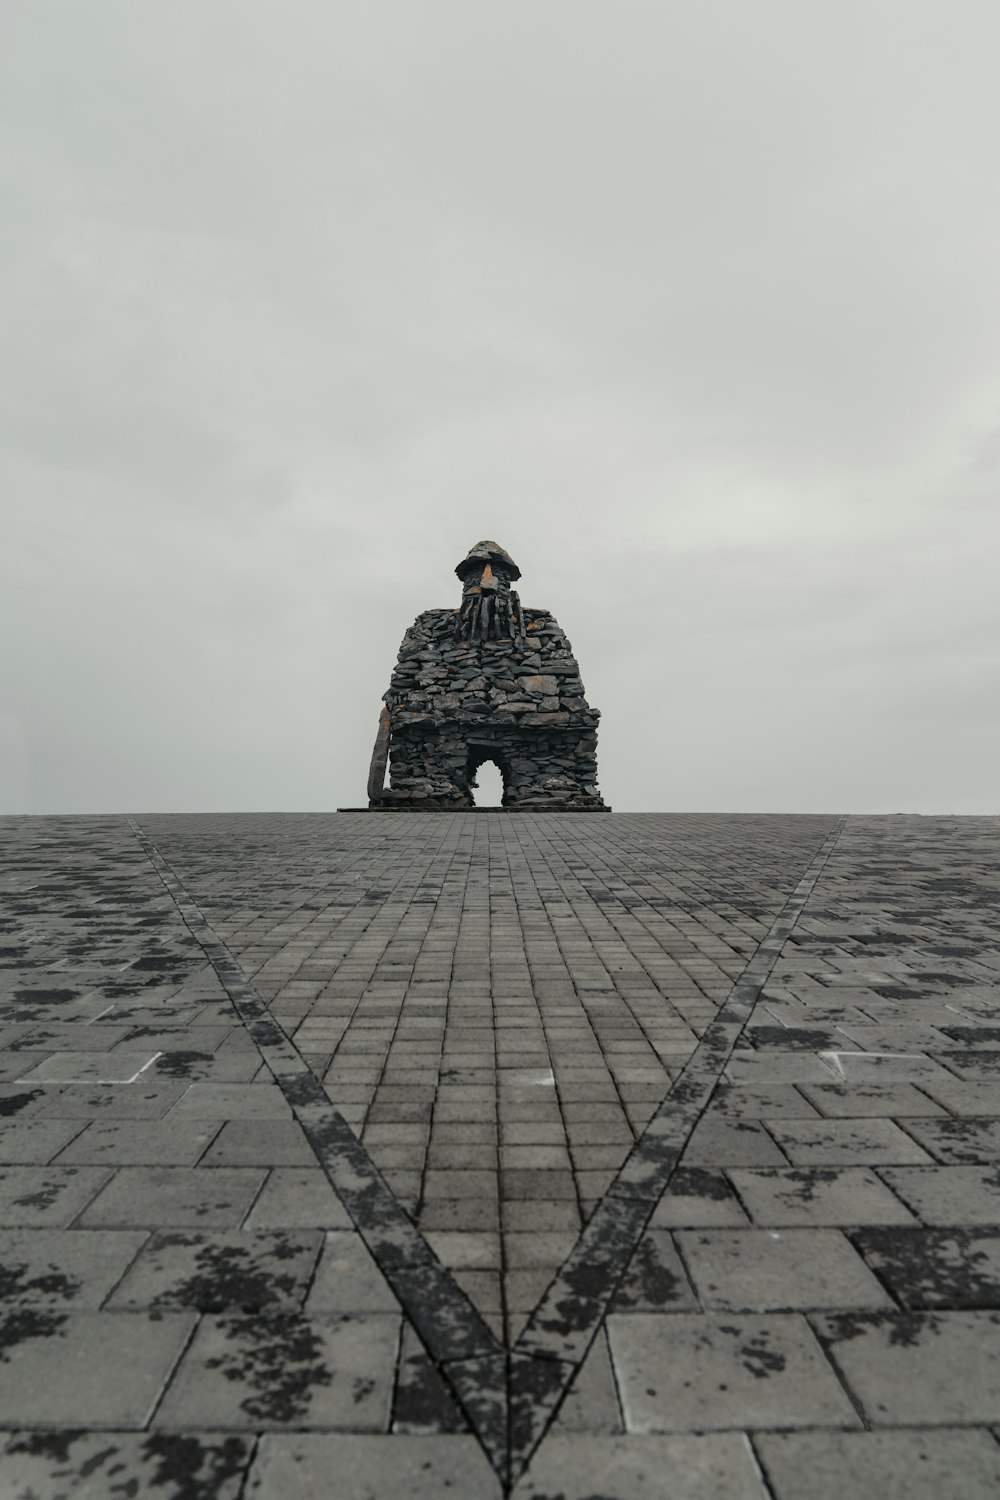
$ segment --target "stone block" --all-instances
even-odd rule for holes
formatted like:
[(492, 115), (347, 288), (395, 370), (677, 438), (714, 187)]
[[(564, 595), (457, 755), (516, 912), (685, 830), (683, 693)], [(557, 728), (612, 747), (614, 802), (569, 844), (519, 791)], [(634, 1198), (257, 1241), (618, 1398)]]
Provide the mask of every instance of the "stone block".
[(1000, 1423), (1000, 1311), (936, 1311), (928, 1312), (879, 1312), (815, 1315), (812, 1324), (873, 1426)]
[(858, 1427), (861, 1421), (830, 1367), (803, 1316), (795, 1314), (725, 1316), (722, 1320), (701, 1314), (616, 1314), (608, 1318), (609, 1337), (627, 1431), (641, 1433), (825, 1426)]
[(845, 1495), (854, 1500), (928, 1500), (993, 1500), (1000, 1491), (1000, 1447), (987, 1430), (934, 1428), (924, 1432), (910, 1428), (896, 1431), (786, 1433), (760, 1434), (754, 1443), (775, 1500), (844, 1500)]

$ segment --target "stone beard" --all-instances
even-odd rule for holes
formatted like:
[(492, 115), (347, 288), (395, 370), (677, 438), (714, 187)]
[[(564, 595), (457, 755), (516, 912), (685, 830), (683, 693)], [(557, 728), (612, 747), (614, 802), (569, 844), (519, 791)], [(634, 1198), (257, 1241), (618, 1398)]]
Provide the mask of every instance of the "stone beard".
[[(512, 558), (493, 541), (478, 542), (455, 570), (464, 587), (458, 610), (425, 610), (405, 634), (385, 700), (369, 778), (369, 803), (373, 809), (403, 811), (461, 810), (472, 806), (478, 768), (489, 761), (499, 768), (504, 784), (503, 807), (514, 811), (608, 811), (598, 791), (596, 756), (598, 712), (587, 704), (578, 666), (563, 631), (548, 611), (524, 609), (512, 585), (521, 575)], [(382, 790), (388, 760), (391, 787)]]

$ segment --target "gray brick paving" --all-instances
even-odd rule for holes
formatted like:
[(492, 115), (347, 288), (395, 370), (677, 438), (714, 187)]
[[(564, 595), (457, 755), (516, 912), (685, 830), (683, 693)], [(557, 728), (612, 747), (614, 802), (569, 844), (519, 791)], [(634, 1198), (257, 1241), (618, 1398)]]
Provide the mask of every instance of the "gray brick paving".
[[(184, 893), (180, 909), (124, 819), (5, 819), (5, 899), (0, 936), (0, 1493), (111, 1497), (120, 1483), (186, 1495), (196, 1481), (223, 1497), (319, 1495), (333, 1470), (344, 1494), (501, 1494), (508, 1440), (502, 1412), (509, 1388), (517, 1495), (656, 1495), (784, 1499), (801, 1494), (976, 1496), (997, 1491), (1000, 1417), (1000, 825), (996, 819), (851, 818), (816, 865), (833, 818), (488, 815), (145, 818), (142, 827)], [(649, 1175), (671, 1117), (681, 1121), (695, 1071), (705, 1092), (668, 1164)], [(305, 1074), (351, 1127), (333, 1136), (295, 1079)], [(393, 1230), (364, 1185), (380, 1172), (404, 1211)], [(770, 949), (757, 949), (808, 869), (815, 879)], [(495, 1340), (518, 1342), (508, 1388)], [(759, 979), (732, 988), (751, 958)], [(232, 1003), (237, 989), (266, 1021)], [(463, 1290), (483, 1315), (460, 1313)]]

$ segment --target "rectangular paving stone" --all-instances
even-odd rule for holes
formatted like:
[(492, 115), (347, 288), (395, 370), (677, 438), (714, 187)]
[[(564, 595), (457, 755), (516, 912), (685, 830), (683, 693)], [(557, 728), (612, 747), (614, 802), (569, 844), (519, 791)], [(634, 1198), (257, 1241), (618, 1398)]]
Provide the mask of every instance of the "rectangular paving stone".
[(512, 1493), (516, 1500), (550, 1500), (557, 1495), (566, 1500), (588, 1500), (597, 1496), (614, 1496), (616, 1500), (644, 1500), (667, 1493), (680, 1500), (767, 1500), (744, 1436), (729, 1433), (650, 1436), (597, 1437), (575, 1433), (548, 1437), (537, 1453), (526, 1474)]
[(313, 1166), (316, 1158), (298, 1122), (293, 1119), (256, 1119), (232, 1120), (222, 1126), (203, 1158), (205, 1167), (270, 1166)]
[(4, 1227), (0, 1231), (0, 1305), (7, 1307), (51, 1306), (78, 1309), (99, 1307), (135, 1258), (147, 1237), (143, 1232)]
[(214, 1052), (227, 1040), (241, 1035), (242, 1028), (235, 1014), (222, 1023), (207, 1022), (196, 1027), (173, 1023), (165, 1024), (146, 1024), (132, 1027), (126, 1036), (118, 1045), (125, 1049), (138, 1046), (146, 1046), (167, 1056), (178, 1053), (184, 1054), (193, 1050)]
[(942, 1068), (942, 1074), (977, 1081), (996, 1082), (1000, 1077), (1000, 1051), (948, 1050), (937, 1054), (935, 1059)]
[(581, 1224), (580, 1210), (576, 1202), (565, 1200), (547, 1203), (534, 1200), (507, 1199), (500, 1206), (503, 1230), (508, 1237), (521, 1233), (540, 1233), (572, 1231), (575, 1239)]
[(233, 1434), (167, 1434), (152, 1432), (97, 1431), (93, 1433), (37, 1430), (15, 1432), (0, 1455), (0, 1494), (11, 1497), (34, 1497), (38, 1500), (86, 1500), (90, 1497), (158, 1494), (161, 1500), (182, 1500), (183, 1494), (212, 1496), (214, 1500), (237, 1500), (253, 1453), (253, 1442)]
[(1000, 1164), (970, 1165), (915, 1167), (884, 1167), (879, 1170), (880, 1177), (922, 1222), (934, 1225), (1000, 1225)]
[[(77, 1051), (88, 1054), (105, 1051), (123, 1042), (132, 1028), (113, 1024), (99, 1023), (95, 1025), (74, 1023), (65, 1024), (56, 1022), (28, 1029), (18, 1040), (26, 1051), (40, 1051), (58, 1053)], [(157, 1047), (151, 1046), (148, 1051), (155, 1051)]]
[(932, 1116), (944, 1114), (944, 1109), (929, 1096), (937, 1085), (928, 1081), (926, 1093), (910, 1082), (898, 1081), (881, 1084), (802, 1084), (802, 1092), (816, 1108), (818, 1113), (828, 1118), (849, 1117), (871, 1118), (928, 1115)]
[(70, 1085), (60, 1088), (48, 1086), (43, 1089), (45, 1100), (41, 1113), (48, 1119), (72, 1120), (111, 1119), (161, 1119), (184, 1093), (184, 1083), (152, 1080), (151, 1070), (147, 1070), (136, 1082), (125, 1087), (102, 1085)]
[(846, 1494), (853, 1500), (957, 1500), (993, 1500), (1000, 1491), (1000, 1447), (985, 1429), (949, 1429), (938, 1427), (923, 1431), (911, 1427), (894, 1431), (789, 1433), (758, 1434), (753, 1441), (775, 1500), (842, 1500)]
[(153, 1233), (108, 1302), (110, 1308), (184, 1308), (199, 1312), (262, 1309), (298, 1310), (303, 1304), (323, 1241), (319, 1231), (266, 1231), (209, 1232), (175, 1229)]
[(864, 1167), (805, 1167), (801, 1168), (734, 1169), (730, 1174), (734, 1185), (755, 1224), (767, 1227), (852, 1226), (870, 1224), (908, 1224), (914, 1222), (911, 1213), (872, 1169)]
[(34, 1118), (26, 1120), (6, 1120), (0, 1133), (0, 1165), (35, 1165), (48, 1163), (84, 1128), (84, 1123)]
[(0, 1223), (6, 1227), (25, 1226), (56, 1227), (70, 1224), (108, 1181), (112, 1174), (106, 1169), (53, 1166), (0, 1168)]
[[(427, 1151), (426, 1158), (427, 1167), (432, 1170), (444, 1170), (459, 1169), (496, 1172), (497, 1150), (495, 1145), (472, 1143), (463, 1145), (448, 1143), (442, 1144), (432, 1141)], [(386, 1148), (373, 1147), (373, 1151), (379, 1149)]]
[(815, 1118), (820, 1112), (808, 1098), (806, 1084), (800, 1088), (793, 1084), (774, 1083), (755, 1086), (724, 1084), (717, 1087), (712, 1100), (713, 1113), (720, 1111), (739, 1119), (788, 1118)]
[(745, 1312), (795, 1311), (821, 1307), (860, 1308), (894, 1305), (845, 1235), (836, 1229), (781, 1229), (734, 1229), (678, 1230), (676, 1241), (702, 1307)]
[(931, 1312), (885, 1312), (813, 1315), (813, 1326), (873, 1426), (997, 1423), (1000, 1419), (1000, 1311), (935, 1311)]
[(758, 1087), (781, 1082), (802, 1083), (831, 1081), (834, 1075), (829, 1065), (823, 1062), (815, 1052), (799, 1051), (784, 1051), (768, 1048), (759, 1052), (739, 1050), (733, 1052), (725, 1068), (725, 1078), (734, 1086)]
[(981, 1229), (932, 1229), (923, 1226), (860, 1230), (854, 1239), (866, 1260), (878, 1274), (900, 1306), (911, 1309), (943, 1307), (958, 1308), (1000, 1308), (1000, 1230), (992, 1232)]
[(905, 1122), (908, 1132), (926, 1148), (929, 1158), (945, 1163), (970, 1164), (1000, 1161), (1000, 1120), (971, 1118), (943, 1119), (909, 1119)]
[(0, 1052), (0, 1084), (22, 1079), (47, 1060), (48, 1055), (40, 1052), (27, 1053), (21, 1052)]
[(22, 1120), (32, 1117), (45, 1109), (52, 1101), (52, 1091), (45, 1088), (6, 1084), (0, 1084), (0, 1118), (7, 1120), (15, 1119)]
[(609, 1337), (627, 1432), (646, 1432), (743, 1430), (769, 1427), (860, 1426), (860, 1420), (828, 1364), (803, 1317), (797, 1314), (730, 1315), (720, 1320), (705, 1314), (613, 1315), (608, 1320)]
[(425, 1197), (421, 1204), (419, 1218), (420, 1227), (424, 1231), (461, 1232), (498, 1232), (500, 1228), (500, 1207), (496, 1199), (483, 1199), (471, 1194), (462, 1198), (435, 1198)]
[(54, 1052), (29, 1067), (27, 1062), (37, 1054), (24, 1053), (25, 1067), (20, 1080), (29, 1084), (40, 1083), (94, 1083), (127, 1085), (136, 1082), (156, 1060), (155, 1050), (145, 1050), (105, 1052), (80, 1050), (73, 1052)]
[(278, 1087), (269, 1083), (231, 1084), (201, 1081), (191, 1084), (175, 1102), (170, 1113), (171, 1121), (188, 1118), (228, 1121), (258, 1119), (286, 1119), (291, 1117), (291, 1109)]
[(426, 1172), (423, 1183), (423, 1193), (425, 1201), (444, 1198), (451, 1199), (471, 1198), (477, 1200), (486, 1200), (496, 1196), (498, 1191), (497, 1173), (487, 1170), (457, 1168), (431, 1169)]
[(915, 1020), (862, 1024), (844, 1022), (840, 1028), (849, 1040), (860, 1045), (867, 1051), (902, 1054), (933, 1053), (948, 1045), (945, 1034), (934, 1026)]
[[(565, 1200), (574, 1201), (578, 1193), (573, 1172), (554, 1169), (509, 1169), (500, 1172), (500, 1190), (503, 1200), (516, 1199), (554, 1201)], [(588, 1173), (578, 1173), (577, 1179), (586, 1179)], [(601, 1192), (604, 1188), (605, 1174), (601, 1174)]]
[(74, 1140), (59, 1153), (59, 1164), (104, 1165), (115, 1167), (142, 1165), (193, 1165), (204, 1153), (218, 1130), (218, 1122), (182, 1121), (169, 1124), (158, 1121), (123, 1121), (99, 1119), (88, 1124), (82, 1129), (76, 1128), (77, 1122), (66, 1122), (69, 1129), (75, 1129)]
[(501, 1500), (501, 1485), (476, 1439), (467, 1435), (420, 1436), (398, 1435), (383, 1437), (347, 1434), (290, 1433), (263, 1436), (257, 1452), (246, 1491), (247, 1499), (315, 1500), (329, 1484), (331, 1474), (337, 1476), (337, 1500), (438, 1500), (445, 1494), (479, 1500)]
[(269, 1082), (271, 1076), (255, 1050), (219, 1050), (214, 1053), (204, 1049), (192, 1049), (187, 1051), (165, 1051), (149, 1066), (148, 1075), (157, 1080), (166, 1079), (191, 1083), (202, 1080), (217, 1082), (249, 1082), (260, 1076)]
[[(108, 1181), (108, 1172), (98, 1174), (108, 1184), (95, 1196), (93, 1188), (87, 1196), (94, 1199), (79, 1220), (84, 1227), (135, 1228), (236, 1228), (246, 1216), (266, 1176), (264, 1169), (236, 1168), (135, 1167), (118, 1169)], [(93, 1173), (95, 1179), (98, 1169), (64, 1168), (65, 1172)]]
[[(794, 1165), (903, 1163), (927, 1162), (931, 1160), (927, 1153), (892, 1120), (876, 1119), (836, 1119), (821, 1121), (769, 1121), (769, 1129)], [(929, 1120), (928, 1125), (935, 1126), (938, 1122)]]
[(824, 1061), (829, 1064), (834, 1074), (848, 1084), (874, 1084), (904, 1081), (919, 1083), (947, 1076), (947, 1071), (935, 1058), (921, 1053), (907, 1054), (872, 1054), (846, 1049), (824, 1054)]
[(259, 1314), (203, 1317), (157, 1413), (157, 1426), (167, 1429), (220, 1428), (264, 1431), (278, 1428), (386, 1431), (389, 1425), (396, 1358), (399, 1345), (400, 1319), (397, 1315), (323, 1316)]
[[(1000, 1117), (1000, 1077), (990, 1081), (982, 1081), (951, 1079), (929, 1081), (926, 1086), (929, 1095), (953, 1114), (960, 1116)], [(900, 1114), (917, 1112), (900, 1110)]]
[(8, 1425), (77, 1428), (112, 1426), (139, 1427), (146, 1423), (189, 1338), (195, 1319), (191, 1313), (156, 1314), (80, 1311), (38, 1307), (29, 1311), (9, 1311), (0, 1316), (0, 1346), (5, 1351), (0, 1367), (0, 1409)]

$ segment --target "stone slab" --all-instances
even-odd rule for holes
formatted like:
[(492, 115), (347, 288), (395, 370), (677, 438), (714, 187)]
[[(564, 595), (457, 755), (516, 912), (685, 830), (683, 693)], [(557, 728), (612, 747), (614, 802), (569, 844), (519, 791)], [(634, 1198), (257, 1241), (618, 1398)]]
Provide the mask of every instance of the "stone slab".
[[(244, 1220), (267, 1174), (260, 1168), (223, 1168), (151, 1167), (120, 1168), (109, 1180), (106, 1171), (100, 1174), (106, 1183), (80, 1217), (82, 1227), (137, 1228), (235, 1228)], [(88, 1170), (96, 1177), (98, 1169), (78, 1168), (81, 1178)]]
[(778, 1312), (830, 1307), (851, 1308), (893, 1306), (891, 1299), (841, 1230), (816, 1228), (748, 1229), (736, 1230), (709, 1229), (678, 1231), (676, 1238), (683, 1260), (703, 1308), (744, 1312)]
[(1000, 1423), (1000, 1311), (936, 1311), (932, 1312), (885, 1312), (817, 1315), (812, 1322), (823, 1343), (873, 1426)]
[(0, 1305), (8, 1309), (35, 1306), (66, 1306), (78, 1309), (100, 1307), (110, 1292), (114, 1289), (145, 1243), (146, 1235), (140, 1231), (71, 1230), (33, 1227), (19, 1228), (0, 1228)]
[(155, 1494), (158, 1500), (238, 1500), (253, 1451), (253, 1441), (235, 1434), (134, 1432), (114, 1431), (84, 1432), (39, 1429), (14, 1433), (0, 1455), (0, 1493), (11, 1500), (116, 1500)]
[(805, 1319), (796, 1314), (742, 1315), (720, 1319), (700, 1314), (622, 1315), (608, 1317), (611, 1350), (627, 1431), (640, 1433), (821, 1426), (860, 1426), (859, 1418), (828, 1364)]
[(168, 1430), (210, 1428), (262, 1431), (284, 1428), (383, 1431), (388, 1430), (400, 1330), (399, 1316), (387, 1315), (305, 1317), (257, 1314), (203, 1318), (158, 1412), (158, 1425)]
[(297, 1310), (303, 1306), (323, 1240), (318, 1231), (244, 1231), (225, 1233), (173, 1229), (152, 1234), (107, 1304), (117, 1308), (185, 1308), (200, 1312), (268, 1310)]
[[(904, 1224), (912, 1222), (913, 1216), (874, 1169), (867, 1167), (816, 1166), (793, 1168), (742, 1168), (731, 1171), (732, 1181), (755, 1224), (772, 1228), (823, 1225), (851, 1227), (864, 1224)], [(924, 1171), (923, 1167), (902, 1170)]]
[(329, 1485), (332, 1474), (337, 1476), (337, 1500), (438, 1500), (447, 1495), (478, 1500), (501, 1500), (500, 1483), (475, 1439), (464, 1435), (368, 1437), (356, 1435), (299, 1433), (263, 1436), (246, 1489), (247, 1500), (315, 1500)]
[(910, 1429), (861, 1433), (835, 1432), (760, 1434), (753, 1440), (775, 1500), (844, 1500), (845, 1494), (853, 1500), (993, 1500), (1000, 1491), (1000, 1446), (986, 1429), (951, 1430), (937, 1427), (930, 1430)]
[(715, 1433), (660, 1436), (634, 1435), (607, 1437), (553, 1434), (543, 1443), (527, 1472), (512, 1492), (516, 1500), (607, 1500), (659, 1500), (668, 1493), (671, 1500), (768, 1500), (746, 1439), (738, 1434)]
[(191, 1334), (196, 1318), (187, 1312), (151, 1315), (135, 1312), (72, 1312), (50, 1306), (9, 1310), (0, 1317), (0, 1411), (8, 1425), (78, 1428), (111, 1426), (140, 1427), (147, 1422)]

